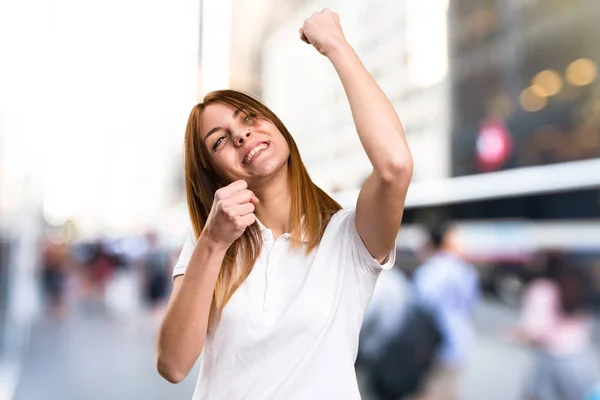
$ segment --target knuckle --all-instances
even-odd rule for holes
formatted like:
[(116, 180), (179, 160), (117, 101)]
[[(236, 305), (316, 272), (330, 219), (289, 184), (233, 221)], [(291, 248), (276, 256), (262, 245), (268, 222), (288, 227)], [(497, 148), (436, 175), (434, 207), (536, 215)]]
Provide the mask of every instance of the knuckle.
[(234, 217), (233, 208), (228, 206), (224, 206), (222, 209), (222, 212), (230, 219), (232, 219)]

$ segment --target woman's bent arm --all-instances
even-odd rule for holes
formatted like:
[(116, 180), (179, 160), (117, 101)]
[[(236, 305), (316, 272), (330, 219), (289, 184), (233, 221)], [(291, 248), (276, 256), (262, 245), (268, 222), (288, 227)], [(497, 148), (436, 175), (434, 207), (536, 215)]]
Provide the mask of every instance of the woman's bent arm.
[(393, 247), (401, 223), (406, 195), (413, 171), (413, 160), (400, 120), (391, 103), (365, 68), (352, 48), (347, 43), (343, 42), (333, 48), (328, 55), (340, 78), (348, 98), (358, 135), (365, 151), (373, 167), (373, 172), (364, 184), (359, 195), (356, 208), (356, 225), (359, 235), (374, 258), (383, 261)]
[(355, 52), (344, 38), (338, 15), (326, 9), (313, 15), (305, 21), (300, 31), (301, 38), (311, 44), (331, 61), (340, 79), (347, 96), (359, 138), (373, 168), (373, 172), (361, 189), (356, 208), (356, 225), (358, 233), (372, 256), (380, 261), (386, 258), (393, 246), (402, 218), (405, 199), (413, 170), (413, 161), (400, 120), (393, 106), (364, 66)]
[(157, 367), (159, 374), (172, 383), (178, 383), (184, 379), (193, 367), (202, 350), (207, 333), (208, 321), (212, 298), (220, 268), (226, 251), (223, 247), (212, 242), (205, 237), (200, 236), (185, 273), (175, 278), (173, 290), (161, 325), (158, 334), (157, 344), (158, 350)]

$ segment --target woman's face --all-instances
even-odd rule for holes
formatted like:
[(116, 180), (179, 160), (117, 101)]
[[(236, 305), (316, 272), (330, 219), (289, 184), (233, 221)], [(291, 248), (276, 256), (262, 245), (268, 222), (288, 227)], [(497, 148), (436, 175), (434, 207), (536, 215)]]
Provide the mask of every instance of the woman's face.
[(227, 184), (237, 180), (246, 180), (250, 186), (254, 186), (265, 178), (270, 177), (281, 170), (287, 163), (289, 156), (289, 147), (283, 136), (273, 123), (249, 113), (243, 109), (239, 110), (229, 105), (217, 102), (207, 105), (203, 111), (200, 127), (200, 135), (209, 155), (210, 163), (218, 175), (225, 180)]

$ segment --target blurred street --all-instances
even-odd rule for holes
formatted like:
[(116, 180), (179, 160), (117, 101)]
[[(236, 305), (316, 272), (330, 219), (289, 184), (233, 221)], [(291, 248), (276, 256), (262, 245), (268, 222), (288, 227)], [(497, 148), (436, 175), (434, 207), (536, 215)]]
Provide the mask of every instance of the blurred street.
[[(462, 382), (462, 398), (467, 399), (511, 400), (522, 399), (519, 395), (527, 375), (530, 364), (530, 355), (529, 350), (503, 341), (502, 336), (510, 325), (516, 323), (518, 314), (516, 310), (493, 302), (482, 302), (477, 309), (476, 324), (477, 333), (476, 346)], [(492, 382), (494, 383), (493, 390), (489, 390)]]
[(126, 321), (108, 312), (102, 307), (93, 304), (81, 305), (71, 316), (60, 322), (47, 319), (39, 321), (34, 326), (29, 351), (23, 366), (23, 373), (16, 392), (15, 399), (27, 400), (42, 399), (113, 399), (142, 398), (150, 400), (172, 398), (188, 399), (192, 396), (197, 371), (193, 371), (188, 379), (178, 385), (173, 385), (162, 379), (156, 371), (155, 362), (154, 341), (157, 325), (157, 319), (143, 313)]
[[(492, 300), (484, 300), (477, 306), (475, 324), (477, 333), (475, 350), (461, 381), (461, 400), (518, 400), (522, 399), (521, 391), (529, 372), (532, 356), (530, 350), (507, 342), (503, 338), (508, 328), (517, 321), (518, 313), (516, 309), (504, 305)], [(363, 400), (369, 400), (373, 399), (367, 393), (363, 393)], [(600, 357), (600, 349), (596, 346), (596, 351)]]
[[(170, 398), (191, 399), (198, 370), (193, 370), (185, 381), (178, 385), (173, 385), (160, 378), (155, 369), (154, 341), (158, 319), (143, 313), (127, 320), (111, 314), (102, 307), (92, 304), (85, 304), (78, 307), (74, 313), (61, 322), (46, 319), (37, 322), (33, 330), (30, 349), (16, 393), (15, 400), (60, 399), (110, 399), (143, 398), (149, 400)], [(481, 302), (477, 312), (477, 349), (463, 379), (461, 399), (516, 400), (528, 370), (530, 358), (527, 350), (503, 342), (500, 337), (507, 327), (516, 320), (516, 311), (491, 301)], [(364, 399), (369, 400), (369, 396), (365, 392)], [(490, 382), (495, 385), (490, 391)]]

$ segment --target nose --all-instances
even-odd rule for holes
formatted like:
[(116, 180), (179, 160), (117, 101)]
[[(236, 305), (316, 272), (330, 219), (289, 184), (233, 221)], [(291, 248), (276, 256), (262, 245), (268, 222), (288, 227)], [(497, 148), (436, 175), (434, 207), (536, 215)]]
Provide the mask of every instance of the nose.
[(242, 131), (237, 134), (235, 139), (235, 143), (239, 146), (243, 145), (244, 141), (251, 136), (251, 131), (249, 127), (247, 131)]

